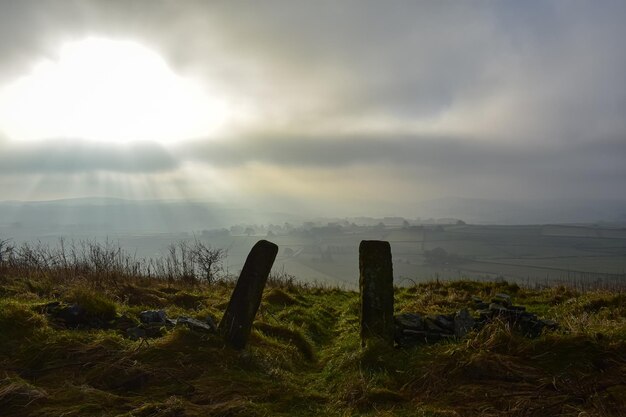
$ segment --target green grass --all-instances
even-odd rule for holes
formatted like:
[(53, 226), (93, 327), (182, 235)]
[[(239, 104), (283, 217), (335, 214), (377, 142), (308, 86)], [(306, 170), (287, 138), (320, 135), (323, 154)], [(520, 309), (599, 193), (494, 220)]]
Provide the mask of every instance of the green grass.
[(88, 317), (108, 321), (112, 320), (116, 317), (117, 307), (115, 303), (99, 292), (95, 290), (82, 287), (78, 287), (73, 289), (66, 298), (68, 302), (75, 303), (84, 309)]
[(528, 289), (504, 282), (490, 283), (467, 281), (428, 283), (396, 290), (396, 312), (449, 313), (472, 306), (471, 295), (488, 298), (502, 291), (514, 296), (514, 302), (561, 323), (561, 330), (532, 339), (524, 338), (503, 322), (494, 322), (460, 340), (407, 349), (396, 349), (377, 342), (360, 347), (357, 292), (299, 284), (290, 280), (270, 279), (247, 348), (241, 352), (225, 348), (219, 336), (199, 334), (182, 327), (165, 331), (161, 338), (133, 342), (117, 330), (63, 329), (43, 314), (40, 305), (57, 300), (81, 305), (92, 316), (106, 321), (124, 314), (135, 318), (141, 309), (162, 308), (172, 317), (182, 314), (202, 319), (208, 315), (220, 319), (233, 287), (231, 282), (196, 285), (130, 278), (112, 285), (34, 277), (23, 278), (0, 273), (0, 415), (5, 416), (123, 416), (127, 417), (186, 416), (613, 416), (624, 415), (626, 386), (626, 315), (624, 294), (601, 291), (578, 292), (564, 287)]

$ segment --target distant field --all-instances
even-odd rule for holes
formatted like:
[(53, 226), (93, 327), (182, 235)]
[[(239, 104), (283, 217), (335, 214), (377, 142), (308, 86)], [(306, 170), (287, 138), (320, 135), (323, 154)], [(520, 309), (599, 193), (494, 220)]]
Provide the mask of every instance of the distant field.
[[(313, 230), (307, 233), (273, 236), (268, 238), (279, 245), (280, 250), (274, 267), (275, 271), (292, 274), (306, 281), (351, 288), (358, 286), (358, 245), (361, 240), (376, 239), (391, 241), (393, 257), (396, 282), (401, 285), (435, 278), (454, 279), (464, 277), (476, 279), (491, 279), (502, 277), (513, 281), (529, 283), (562, 280), (626, 280), (626, 229), (618, 228), (572, 225), (489, 226), (469, 225), (446, 225), (448, 226), (400, 227), (361, 227), (343, 228), (340, 232), (330, 233)], [(129, 236), (121, 234), (107, 237), (139, 258), (160, 256), (172, 242), (195, 238), (189, 234), (150, 234)], [(229, 253), (225, 265), (228, 272), (236, 274), (241, 268), (249, 250), (255, 242), (266, 236), (221, 236), (201, 239), (215, 247), (226, 248)], [(441, 248), (461, 259), (453, 264), (427, 262), (423, 252)], [(58, 236), (44, 236), (39, 239), (53, 244), (58, 240)]]

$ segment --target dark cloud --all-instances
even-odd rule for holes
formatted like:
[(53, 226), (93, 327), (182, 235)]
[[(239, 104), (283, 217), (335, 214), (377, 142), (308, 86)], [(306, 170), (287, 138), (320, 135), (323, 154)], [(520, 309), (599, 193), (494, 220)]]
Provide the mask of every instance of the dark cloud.
[(352, 179), (367, 181), (377, 178), (385, 178), (390, 184), (411, 181), (417, 186), (424, 183), (466, 196), (478, 193), (483, 196), (512, 195), (522, 198), (571, 195), (582, 198), (606, 195), (615, 198), (615, 191), (620, 188), (626, 175), (626, 141), (618, 137), (587, 143), (564, 144), (557, 146), (523, 146), (471, 141), (464, 138), (442, 137), (395, 136), (383, 137), (379, 136), (307, 137), (266, 137), (245, 140), (217, 141), (197, 141), (184, 144), (174, 151), (178, 158), (196, 161), (213, 167), (229, 169), (258, 164), (289, 170), (305, 169), (322, 172), (337, 172), (337, 176), (348, 175), (351, 169), (368, 168), (366, 176)]
[(18, 144), (8, 142), (4, 145), (0, 144), (0, 174), (57, 173), (75, 174), (96, 171), (105, 171), (131, 173), (151, 173), (172, 170), (179, 166), (179, 162), (175, 159), (160, 145), (150, 142), (135, 142), (131, 144), (120, 144), (86, 141), (78, 139), (73, 140), (63, 139), (53, 139), (42, 142)]
[(367, 164), (412, 165), (430, 167), (436, 166), (460, 169), (491, 170), (495, 172), (518, 166), (548, 165), (552, 162), (562, 165), (572, 162), (582, 168), (588, 165), (618, 166), (620, 159), (626, 157), (626, 142), (618, 138), (580, 144), (553, 146), (532, 146), (501, 144), (487, 141), (479, 142), (464, 138), (428, 136), (398, 136), (347, 135), (334, 137), (322, 136), (303, 136), (299, 137), (263, 136), (246, 139), (218, 140), (199, 140), (183, 142), (174, 151), (179, 158), (195, 160), (218, 166), (236, 166), (256, 162), (282, 166), (305, 166), (323, 168), (341, 167), (348, 165)]

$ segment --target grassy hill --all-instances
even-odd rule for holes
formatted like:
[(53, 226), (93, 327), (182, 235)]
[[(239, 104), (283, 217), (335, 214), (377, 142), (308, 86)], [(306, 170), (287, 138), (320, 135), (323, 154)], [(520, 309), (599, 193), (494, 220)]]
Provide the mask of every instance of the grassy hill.
[[(209, 284), (129, 276), (94, 279), (94, 273), (54, 273), (0, 268), (0, 416), (125, 416), (129, 417), (224, 416), (609, 416), (626, 415), (626, 294), (593, 290), (582, 293), (564, 287), (528, 289), (504, 282), (432, 282), (396, 290), (396, 312), (445, 313), (472, 306), (471, 295), (487, 298), (504, 291), (530, 311), (560, 322), (560, 330), (532, 339), (523, 337), (503, 322), (495, 322), (458, 340), (401, 350), (375, 344), (363, 350), (359, 342), (358, 293), (338, 289), (301, 285), (288, 276), (270, 278), (248, 348), (240, 352), (225, 348), (217, 335), (199, 333), (182, 326), (162, 330), (159, 337), (132, 341), (116, 323), (136, 319), (142, 309), (164, 309), (170, 318), (185, 315), (203, 320), (208, 315), (220, 320), (234, 285), (226, 279)], [(69, 328), (45, 313), (44, 305), (54, 300), (81, 306), (96, 325)]]

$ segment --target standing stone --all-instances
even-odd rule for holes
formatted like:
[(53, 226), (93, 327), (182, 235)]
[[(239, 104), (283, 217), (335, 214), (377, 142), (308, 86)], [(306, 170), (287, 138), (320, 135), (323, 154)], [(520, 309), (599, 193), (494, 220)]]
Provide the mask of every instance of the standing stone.
[(262, 239), (254, 245), (246, 260), (224, 315), (219, 325), (219, 331), (223, 336), (226, 344), (235, 349), (243, 349), (246, 345), (256, 313), (260, 305), (264, 287), (278, 251), (278, 245)]
[(366, 346), (366, 340), (378, 338), (393, 346), (394, 334), (394, 300), (393, 277), (391, 249), (388, 241), (361, 241), (359, 248), (359, 257), (360, 279), (359, 283), (361, 299), (360, 313), (362, 346)]

